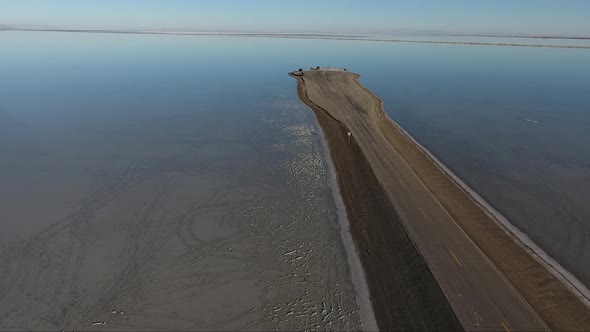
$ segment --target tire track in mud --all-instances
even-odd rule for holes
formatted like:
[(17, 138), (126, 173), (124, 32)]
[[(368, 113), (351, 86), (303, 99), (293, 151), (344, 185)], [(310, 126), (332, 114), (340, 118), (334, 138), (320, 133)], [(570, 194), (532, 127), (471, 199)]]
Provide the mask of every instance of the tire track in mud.
[(195, 223), (203, 216), (215, 217), (215, 222), (221, 226), (225, 226), (230, 229), (234, 227), (233, 217), (231, 211), (237, 211), (243, 206), (251, 202), (251, 200), (241, 202), (239, 201), (232, 204), (208, 204), (197, 209), (192, 210), (183, 217), (179, 219), (176, 229), (177, 236), (186, 247), (187, 251), (179, 257), (179, 263), (185, 263), (189, 262), (193, 264), (205, 258), (212, 258), (228, 260), (233, 260), (237, 263), (243, 263), (247, 264), (253, 262), (250, 257), (251, 252), (234, 248), (248, 240), (243, 234), (233, 232), (229, 234), (225, 234), (210, 240), (206, 240), (202, 239), (194, 228)]
[[(44, 229), (31, 235), (24, 239), (8, 245), (4, 245), (0, 254), (0, 265), (9, 266), (16, 263), (22, 266), (21, 262), (25, 260), (38, 257), (48, 252), (50, 241), (63, 232), (69, 229), (68, 241), (62, 251), (65, 255), (58, 267), (59, 271), (57, 275), (56, 285), (52, 293), (51, 300), (55, 309), (59, 307), (58, 303), (63, 293), (63, 288), (68, 278), (70, 286), (67, 294), (71, 298), (76, 298), (76, 287), (79, 277), (79, 270), (85, 256), (86, 245), (91, 227), (90, 220), (95, 212), (112, 200), (114, 195), (123, 191), (130, 183), (129, 175), (131, 170), (131, 165), (124, 173), (120, 181), (90, 194), (80, 202), (80, 206), (71, 216), (61, 219), (51, 224)], [(58, 312), (54, 313), (52, 320), (60, 322), (75, 303), (75, 300), (70, 302)], [(7, 294), (24, 272), (12, 274), (14, 281), (7, 287), (0, 288), (0, 294)]]
[[(51, 292), (50, 301), (52, 306), (49, 318), (56, 326), (64, 324), (66, 318), (74, 309), (78, 301), (78, 288), (81, 267), (85, 259), (87, 246), (92, 228), (91, 220), (96, 212), (110, 203), (119, 194), (125, 191), (138, 180), (131, 164), (119, 178), (118, 182), (107, 185), (88, 195), (80, 201), (76, 211), (70, 216), (54, 223), (42, 230), (14, 244), (8, 250), (2, 250), (2, 263), (19, 262), (30, 259), (34, 259), (43, 253), (47, 255), (51, 266), (51, 261), (58, 262), (55, 286)], [(51, 241), (58, 235), (68, 230), (67, 241), (60, 251), (64, 257), (50, 258), (55, 250), (50, 250)], [(67, 292), (63, 289), (68, 287)], [(41, 268), (46, 270), (47, 266)]]
[[(47, 315), (54, 329), (98, 330), (153, 329), (204, 329), (235, 330), (249, 327), (257, 330), (282, 329), (358, 329), (359, 323), (352, 290), (347, 282), (346, 263), (338, 249), (340, 236), (332, 218), (333, 207), (325, 202), (327, 188), (317, 135), (311, 136), (312, 125), (301, 125), (301, 116), (308, 110), (298, 110), (298, 115), (272, 123), (272, 128), (264, 128), (264, 135), (232, 141), (248, 146), (247, 156), (235, 155), (236, 160), (247, 159), (248, 164), (229, 162), (223, 157), (210, 163), (198, 155), (200, 143), (176, 156), (148, 159), (131, 165), (126, 171), (98, 179), (105, 184), (72, 204), (73, 213), (66, 219), (57, 221), (31, 237), (28, 245), (18, 244), (27, 257), (16, 256), (18, 249), (0, 248), (0, 261), (14, 261), (10, 275), (23, 275), (16, 263), (28, 260), (24, 270), (33, 270), (34, 256), (43, 251), (52, 251), (53, 266), (45, 273), (58, 280), (44, 297), (54, 302), (38, 304), (35, 314)], [(141, 194), (141, 200), (134, 199), (130, 217), (113, 223), (114, 242), (100, 242), (103, 208), (114, 208), (127, 204), (126, 197)], [(209, 294), (218, 290), (221, 297), (235, 296), (237, 302), (245, 301), (248, 305), (219, 306), (214, 317), (205, 316), (198, 301), (206, 301)], [(191, 182), (179, 184), (192, 178), (203, 181), (207, 193), (192, 202), (184, 196)], [(97, 254), (99, 259), (110, 259), (108, 268), (90, 267)], [(17, 319), (23, 327), (43, 326), (27, 317)], [(221, 230), (212, 236), (201, 222), (210, 222)], [(107, 254), (92, 245), (95, 239), (100, 246), (115, 244)], [(177, 198), (172, 195), (182, 195), (187, 202), (168, 204)], [(272, 147), (274, 134), (282, 148)], [(95, 270), (102, 275), (88, 278), (88, 273)], [(223, 288), (233, 284), (247, 289)], [(21, 307), (22, 314), (33, 307)], [(112, 314), (119, 309), (125, 314)]]
[(111, 283), (103, 287), (100, 294), (103, 294), (94, 305), (92, 309), (84, 313), (84, 319), (76, 325), (82, 327), (98, 320), (97, 318), (102, 316), (102, 321), (108, 321), (109, 314), (113, 308), (117, 307), (117, 302), (124, 296), (133, 296), (141, 287), (140, 273), (151, 260), (158, 251), (166, 244), (167, 239), (157, 236), (150, 238), (149, 233), (152, 223), (158, 221), (153, 218), (157, 210), (161, 208), (165, 203), (167, 199), (168, 189), (168, 183), (161, 179), (160, 182), (164, 182), (152, 196), (141, 215), (128, 231), (125, 241), (126, 245), (123, 249), (119, 257), (120, 258), (126, 257), (126, 262), (121, 270)]
[[(189, 237), (184, 235), (184, 229), (188, 227), (190, 232), (190, 225), (186, 221), (193, 217), (194, 214), (200, 211), (214, 211), (227, 205), (223, 203), (216, 204), (211, 204), (207, 207), (202, 206), (191, 209), (178, 218), (168, 219), (168, 224), (173, 223), (177, 224), (176, 229), (177, 235), (187, 247), (199, 253), (199, 249), (208, 248), (207, 251), (211, 251), (215, 249), (212, 245), (208, 244), (197, 246), (195, 243), (199, 244), (192, 232)], [(133, 276), (138, 274), (139, 267), (143, 265), (147, 265), (153, 256), (153, 252), (142, 257), (141, 250), (134, 249), (134, 253), (129, 260), (130, 263), (126, 266), (118, 279), (123, 281), (117, 283), (113, 289), (104, 292), (114, 294), (119, 294), (121, 289), (125, 289), (125, 285), (132, 284), (134, 279)], [(140, 230), (143, 229), (145, 230), (151, 228), (152, 225), (148, 223), (141, 223), (141, 228), (139, 223), (129, 234), (134, 234), (132, 238), (127, 240), (127, 242), (150, 242), (145, 240), (145, 236), (142, 236)], [(95, 311), (100, 315), (101, 312), (108, 312), (110, 307), (115, 307), (117, 300), (112, 299), (108, 301), (104, 301), (98, 305), (99, 309)], [(220, 196), (215, 193), (209, 201), (216, 201), (213, 197), (219, 198)], [(142, 251), (154, 251), (148, 246)], [(93, 319), (87, 319), (86, 324), (96, 319), (96, 315)], [(125, 296), (131, 296), (130, 291)], [(186, 256), (190, 259), (190, 254)], [(161, 245), (163, 246), (167, 240)], [(137, 289), (139, 286), (135, 286)]]
[(0, 265), (7, 265), (31, 255), (33, 251), (41, 249), (44, 245), (61, 231), (70, 226), (69, 221), (72, 217), (67, 217), (54, 222), (43, 230), (21, 240), (12, 243), (8, 245), (3, 245), (0, 251)]
[[(52, 301), (55, 307), (59, 307), (61, 301), (61, 309), (59, 313), (56, 313), (53, 319), (59, 325), (70, 325), (70, 320), (66, 321), (66, 316), (72, 316), (71, 313), (75, 308), (79, 300), (79, 296), (77, 288), (80, 280), (80, 271), (86, 255), (87, 246), (92, 228), (92, 219), (97, 211), (106, 206), (120, 194), (127, 190), (133, 185), (137, 183), (137, 172), (131, 164), (123, 173), (118, 182), (107, 186), (91, 194), (81, 202), (77, 212), (75, 212), (69, 225), (70, 232), (65, 250), (65, 256), (60, 265), (55, 288), (53, 292)], [(65, 295), (69, 298), (63, 299), (63, 289), (67, 283), (69, 286), (69, 290)], [(63, 304), (64, 300), (68, 301)]]

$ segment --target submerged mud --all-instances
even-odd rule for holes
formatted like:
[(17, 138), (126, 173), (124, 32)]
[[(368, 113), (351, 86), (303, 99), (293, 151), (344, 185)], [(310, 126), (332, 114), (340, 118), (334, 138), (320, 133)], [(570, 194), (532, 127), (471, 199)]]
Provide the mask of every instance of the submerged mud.
[[(26, 137), (12, 137), (23, 145), (9, 147), (19, 153), (1, 155), (0, 215), (2, 235), (0, 247), (0, 330), (69, 330), (301, 330), (306, 329), (359, 330), (360, 319), (329, 185), (319, 137), (311, 114), (295, 100), (282, 99), (247, 106), (257, 110), (242, 113), (220, 110), (213, 117), (207, 112), (172, 110), (161, 116), (138, 115), (115, 122), (83, 123), (77, 128), (64, 127), (42, 142), (34, 142)], [(38, 132), (18, 131), (12, 135), (42, 135)]]

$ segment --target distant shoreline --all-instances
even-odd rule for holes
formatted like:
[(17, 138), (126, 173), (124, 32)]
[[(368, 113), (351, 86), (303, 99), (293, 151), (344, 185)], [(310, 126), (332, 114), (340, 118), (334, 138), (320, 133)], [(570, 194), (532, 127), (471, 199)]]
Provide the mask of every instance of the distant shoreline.
[[(381, 38), (365, 36), (338, 35), (322, 34), (299, 34), (277, 33), (251, 33), (221, 32), (193, 32), (171, 31), (131, 30), (112, 30), (102, 29), (98, 30), (76, 29), (21, 29), (9, 27), (0, 31), (46, 32), (83, 33), (124, 34), (153, 35), (201, 36), (216, 36), (262, 38), (300, 39), (321, 40), (337, 40), (398, 43), (437, 44), (479, 46), (527, 47), (544, 48), (581, 49), (590, 49), (590, 46), (578, 45), (562, 45), (540, 44), (483, 42), (431, 40), (408, 39), (392, 38)], [(424, 35), (423, 38), (444, 37), (466, 37), (522, 39), (565, 40), (590, 40), (590, 37), (560, 37), (538, 36), (520, 36), (516, 35), (512, 36), (490, 35), (464, 35), (457, 34), (453, 35)]]

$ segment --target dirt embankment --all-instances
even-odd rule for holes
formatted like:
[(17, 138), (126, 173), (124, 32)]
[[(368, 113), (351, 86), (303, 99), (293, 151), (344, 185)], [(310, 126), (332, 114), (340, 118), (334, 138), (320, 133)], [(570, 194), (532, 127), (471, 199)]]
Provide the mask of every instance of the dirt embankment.
[[(519, 243), (503, 229), (501, 225), (483, 210), (481, 206), (434, 162), (399, 126), (389, 119), (380, 105), (375, 111), (372, 119), (390, 144), (403, 156), (423, 182), (451, 215), (458, 224), (515, 287), (552, 330), (557, 331), (590, 331), (590, 310), (564, 284), (553, 275)], [(376, 105), (383, 104), (380, 99), (371, 94), (375, 99)], [(357, 81), (361, 88), (366, 89)]]
[(380, 330), (415, 330), (458, 331), (462, 328), (439, 286), (424, 260), (413, 245), (388, 198), (375, 177), (372, 170), (355, 140), (348, 137), (348, 130), (338, 121), (308, 99), (301, 78), (293, 76), (298, 80), (298, 94), (302, 101), (312, 108), (325, 135), (336, 171), (341, 194), (346, 206), (351, 232), (365, 270), (373, 307)]

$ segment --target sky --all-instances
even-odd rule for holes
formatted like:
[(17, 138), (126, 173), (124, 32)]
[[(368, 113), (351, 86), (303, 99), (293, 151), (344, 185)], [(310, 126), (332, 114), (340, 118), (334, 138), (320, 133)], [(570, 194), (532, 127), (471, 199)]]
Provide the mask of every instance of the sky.
[(431, 32), (516, 34), (590, 36), (590, 0), (363, 0), (158, 0), (0, 0), (0, 24), (13, 25), (26, 24), (78, 29), (156, 29), (216, 31), (367, 34), (401, 32)]

